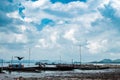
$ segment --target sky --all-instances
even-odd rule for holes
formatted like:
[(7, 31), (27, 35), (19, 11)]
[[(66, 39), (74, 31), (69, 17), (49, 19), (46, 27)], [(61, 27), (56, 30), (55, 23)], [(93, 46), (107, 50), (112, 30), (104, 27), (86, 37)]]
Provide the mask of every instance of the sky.
[(32, 60), (54, 60), (52, 61), (59, 60), (61, 56), (62, 61), (69, 61), (73, 60), (75, 61), (79, 61), (80, 49), (79, 45), (80, 46), (81, 44), (81, 49), (82, 61), (84, 62), (95, 61), (105, 59), (119, 59), (120, 55), (120, 4), (120, 0), (0, 0), (0, 56), (1, 54), (0, 59), (3, 59), (10, 60), (12, 56), (22, 56), (26, 59), (28, 59), (29, 51), (30, 48), (31, 57)]

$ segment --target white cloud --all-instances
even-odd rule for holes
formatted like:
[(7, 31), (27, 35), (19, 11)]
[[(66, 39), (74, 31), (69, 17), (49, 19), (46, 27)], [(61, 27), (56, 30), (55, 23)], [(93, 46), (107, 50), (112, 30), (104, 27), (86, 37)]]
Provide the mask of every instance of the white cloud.
[(7, 13), (6, 15), (11, 18), (22, 19), (19, 14), (18, 11), (14, 11), (14, 12)]
[(55, 43), (56, 43), (58, 37), (57, 32), (53, 32), (53, 33), (50, 37), (52, 42)]
[[(59, 2), (55, 4), (51, 4), (50, 9), (58, 11), (62, 11), (63, 13), (63, 11), (68, 12), (74, 13), (78, 13), (79, 12), (75, 10), (84, 10), (88, 8), (87, 4), (82, 2), (76, 1), (78, 2), (72, 2), (68, 4), (64, 4), (60, 3)], [(71, 12), (71, 11), (72, 11), (73, 12)]]
[(45, 47), (45, 48), (49, 46), (45, 39), (40, 39), (39, 41), (40, 45), (38, 46), (44, 47)]
[(71, 29), (66, 31), (64, 36), (63, 37), (67, 39), (72, 41), (74, 43), (78, 42), (77, 41), (74, 36), (75, 30), (76, 29)]
[(39, 0), (34, 2), (30, 1), (25, 1), (21, 2), (26, 8), (30, 10), (35, 9), (37, 9), (42, 8), (40, 9), (44, 8), (44, 7), (49, 5), (50, 4), (49, 0)]
[(1, 43), (27, 43), (28, 41), (27, 36), (23, 34), (18, 34), (14, 33), (13, 35), (13, 33), (9, 34), (2, 33), (0, 34), (1, 36), (1, 40), (0, 38)]
[(27, 43), (28, 41), (27, 37), (25, 35), (21, 34), (16, 34), (14, 35), (15, 37), (15, 42), (17, 43), (21, 42), (19, 43)]
[(96, 53), (97, 53), (97, 54), (101, 52), (102, 54), (105, 50), (106, 52), (106, 49), (108, 42), (107, 40), (98, 40), (100, 41), (96, 40), (94, 41), (88, 41), (88, 45), (86, 47), (88, 48), (89, 52), (93, 54)]
[(24, 25), (19, 26), (21, 25), (18, 26), (18, 27), (21, 32), (25, 32), (27, 29), (28, 28)]

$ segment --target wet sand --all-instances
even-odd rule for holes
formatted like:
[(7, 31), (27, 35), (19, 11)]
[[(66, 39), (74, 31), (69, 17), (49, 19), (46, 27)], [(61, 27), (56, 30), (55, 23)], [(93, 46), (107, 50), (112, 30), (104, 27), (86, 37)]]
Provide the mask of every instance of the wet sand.
[[(71, 72), (73, 71), (69, 72), (70, 71), (66, 72), (62, 72), (48, 73), (38, 73), (37, 75), (33, 74), (29, 74), (32, 76), (24, 76), (18, 75), (20, 76), (15, 76), (14, 74), (10, 74), (2, 73), (0, 75), (0, 80), (120, 80), (120, 69), (114, 69), (116, 70), (107, 71), (106, 69), (105, 73), (103, 69), (103, 71), (91, 72), (83, 72), (85, 71), (81, 72)], [(42, 76), (40, 75), (45, 74)]]

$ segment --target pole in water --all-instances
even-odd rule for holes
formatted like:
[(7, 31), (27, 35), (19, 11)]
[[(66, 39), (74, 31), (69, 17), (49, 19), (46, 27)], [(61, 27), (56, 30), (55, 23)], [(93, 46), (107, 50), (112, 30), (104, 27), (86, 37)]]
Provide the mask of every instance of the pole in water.
[(71, 61), (72, 61), (72, 66), (74, 63), (73, 58)]
[(2, 73), (3, 67), (4, 60), (2, 59), (1, 69), (0, 73), (1, 71)]
[(28, 66), (30, 66), (30, 59), (31, 53), (31, 49), (29, 47), (29, 61)]
[(61, 63), (61, 54), (60, 56), (60, 65)]
[(79, 50), (80, 52), (79, 53), (80, 65), (82, 64), (81, 57), (82, 59), (81, 52), (81, 45), (79, 45)]
[(13, 62), (13, 57), (12, 55), (11, 62), (11, 66)]

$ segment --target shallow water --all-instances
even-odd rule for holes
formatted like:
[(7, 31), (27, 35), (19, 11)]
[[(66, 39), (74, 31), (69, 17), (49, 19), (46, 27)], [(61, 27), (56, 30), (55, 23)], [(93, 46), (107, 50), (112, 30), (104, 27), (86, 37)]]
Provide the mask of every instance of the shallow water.
[(15, 77), (22, 77), (20, 76), (25, 77), (40, 77), (53, 76), (71, 76), (72, 74), (83, 73), (92, 73), (90, 74), (95, 73), (100, 73), (113, 72), (114, 70), (115, 69), (111, 69), (97, 70), (82, 70), (76, 69), (72, 71), (42, 71), (38, 73), (30, 72), (11, 72), (11, 73), (4, 71), (8, 76)]

